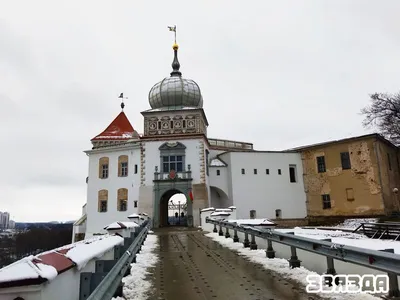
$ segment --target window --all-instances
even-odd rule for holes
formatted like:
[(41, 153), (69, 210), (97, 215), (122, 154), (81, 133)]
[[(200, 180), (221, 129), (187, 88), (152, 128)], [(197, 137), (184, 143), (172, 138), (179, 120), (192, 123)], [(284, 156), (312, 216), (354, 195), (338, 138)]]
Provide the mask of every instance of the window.
[(331, 207), (331, 203), (330, 196), (329, 194), (325, 194), (323, 195), (322, 196), (322, 203), (323, 209), (330, 209)]
[(257, 169), (254, 169), (254, 174), (257, 175)]
[(269, 169), (266, 169), (266, 175), (269, 175)]
[(241, 170), (241, 174), (245, 175), (243, 174), (245, 174), (245, 169), (243, 167)]
[(163, 162), (163, 172), (165, 173), (169, 173), (171, 170), (175, 170), (177, 172), (182, 172), (183, 170), (183, 156), (179, 155), (175, 156), (175, 155), (171, 156), (163, 156), (162, 160)]
[(98, 191), (98, 211), (101, 212), (107, 212), (108, 196), (108, 191), (106, 190), (102, 190)]
[(122, 162), (121, 165), (121, 176), (124, 177), (128, 176), (128, 163), (126, 162)]
[(354, 192), (353, 188), (346, 188), (346, 192), (347, 200), (349, 201), (353, 201), (355, 199), (354, 196)]
[(119, 211), (126, 211), (127, 209), (127, 200), (120, 200), (119, 204), (120, 208), (119, 206)]
[(118, 176), (120, 177), (124, 177), (128, 176), (128, 156), (126, 155), (122, 155), (118, 157)]
[(103, 157), (99, 159), (99, 178), (104, 179), (108, 178), (109, 172), (109, 158), (107, 157)]
[(349, 152), (344, 152), (340, 153), (342, 169), (344, 170), (349, 169), (351, 169), (351, 165)]
[(276, 209), (275, 212), (277, 220), (278, 219), (282, 217), (282, 213), (281, 209)]
[(296, 177), (296, 166), (294, 165), (290, 165), (289, 168), (289, 172), (290, 182), (293, 183), (297, 182)]
[(281, 173), (281, 169), (278, 169), (278, 175), (279, 175), (283, 174)]
[(216, 175), (219, 176), (220, 176), (220, 170), (216, 170)]
[(250, 210), (250, 219), (255, 219), (256, 217), (256, 210)]
[(119, 188), (117, 192), (117, 210), (120, 211), (126, 211), (127, 209), (128, 194), (128, 190), (125, 188)]
[(137, 174), (138, 172), (138, 166), (139, 165), (135, 164), (134, 169), (134, 174)]
[(390, 155), (391, 154), (387, 153), (388, 164), (389, 170), (392, 170), (391, 159)]
[(134, 207), (137, 208), (138, 201), (134, 201)]
[(317, 163), (317, 167), (318, 173), (322, 173), (326, 172), (325, 159), (325, 157), (323, 156), (318, 156), (320, 157), (316, 157)]

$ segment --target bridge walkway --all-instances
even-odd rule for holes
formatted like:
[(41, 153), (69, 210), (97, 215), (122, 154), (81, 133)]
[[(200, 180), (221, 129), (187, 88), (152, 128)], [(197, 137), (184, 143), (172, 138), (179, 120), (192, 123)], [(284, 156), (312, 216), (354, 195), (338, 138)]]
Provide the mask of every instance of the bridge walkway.
[(159, 237), (159, 248), (157, 249), (160, 260), (156, 267), (152, 271), (152, 276), (148, 279), (153, 281), (155, 288), (149, 299), (166, 300), (182, 300), (187, 299), (194, 300), (215, 299), (222, 300), (226, 299), (233, 300), (301, 300), (320, 299), (313, 295), (309, 295), (295, 284), (257, 264), (251, 262), (231, 250), (204, 236), (203, 232), (194, 229), (171, 227), (154, 231)]

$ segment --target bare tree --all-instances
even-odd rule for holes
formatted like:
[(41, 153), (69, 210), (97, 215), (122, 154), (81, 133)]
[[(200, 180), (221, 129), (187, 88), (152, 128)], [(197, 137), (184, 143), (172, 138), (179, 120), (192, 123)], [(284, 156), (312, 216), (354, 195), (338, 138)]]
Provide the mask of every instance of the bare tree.
[(400, 146), (400, 93), (394, 94), (375, 93), (370, 96), (372, 104), (366, 107), (361, 110), (361, 114), (365, 116), (363, 123), (363, 127), (376, 127), (379, 133), (392, 142), (396, 145)]

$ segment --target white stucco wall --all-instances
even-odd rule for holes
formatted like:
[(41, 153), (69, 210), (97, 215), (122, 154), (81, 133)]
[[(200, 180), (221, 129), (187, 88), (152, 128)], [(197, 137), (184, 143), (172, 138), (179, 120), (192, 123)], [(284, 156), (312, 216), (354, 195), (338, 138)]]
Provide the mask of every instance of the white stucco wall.
[[(166, 142), (164, 141), (145, 141), (145, 186), (153, 186), (155, 168), (157, 165), (159, 173), (162, 170), (160, 164), (160, 152), (159, 147)], [(192, 172), (193, 184), (200, 183), (200, 173), (199, 152), (200, 146), (199, 139), (186, 139), (182, 140), (174, 140), (169, 142), (179, 142), (186, 146), (185, 165), (185, 170), (188, 171), (187, 167), (190, 163)]]
[[(105, 151), (89, 154), (89, 180), (87, 186), (87, 203), (86, 207), (87, 217), (87, 225), (86, 238), (90, 237), (94, 233), (105, 233), (104, 227), (116, 221), (128, 221), (127, 216), (133, 213), (137, 213), (139, 209), (134, 207), (134, 201), (139, 201), (140, 173), (140, 149), (136, 146), (131, 146), (122, 150)], [(128, 202), (127, 211), (117, 211), (117, 192), (119, 188), (124, 188), (128, 189)], [(98, 212), (98, 191), (103, 189), (108, 190), (108, 205), (107, 212)], [(118, 177), (118, 157), (121, 155), (128, 155), (128, 176), (124, 177)], [(99, 170), (99, 159), (102, 157), (109, 157), (109, 174), (108, 178), (104, 179), (99, 178), (98, 174)], [(138, 172), (134, 174), (136, 164), (138, 167)]]
[[(237, 218), (250, 218), (250, 210), (256, 210), (256, 218), (275, 218), (275, 209), (281, 209), (283, 219), (292, 218), (302, 218), (306, 217), (306, 196), (304, 191), (302, 162), (300, 154), (296, 153), (253, 152), (232, 152), (221, 155), (222, 159), (228, 163), (228, 176), (232, 176), (230, 181), (228, 177), (228, 195), (233, 199), (233, 205), (237, 207)], [(289, 165), (296, 165), (296, 183), (291, 183), (289, 179)], [(243, 167), (245, 170), (245, 174), (240, 173)], [(269, 175), (266, 174), (266, 169), (269, 169)], [(278, 174), (278, 169), (281, 169), (281, 175)], [(254, 174), (254, 169), (257, 169), (257, 174)]]

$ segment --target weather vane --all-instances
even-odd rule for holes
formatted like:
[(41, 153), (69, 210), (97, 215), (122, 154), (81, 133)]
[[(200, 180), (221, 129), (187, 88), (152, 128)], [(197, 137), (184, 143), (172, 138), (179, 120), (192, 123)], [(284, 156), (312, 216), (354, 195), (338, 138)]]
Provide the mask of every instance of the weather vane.
[(174, 37), (175, 43), (176, 45), (176, 25), (172, 26), (168, 26), (169, 31), (173, 31), (174, 33)]
[(121, 100), (121, 109), (123, 110), (125, 106), (124, 101), (124, 99), (128, 99), (128, 97), (124, 97), (123, 93), (122, 92), (118, 98), (122, 99)]

